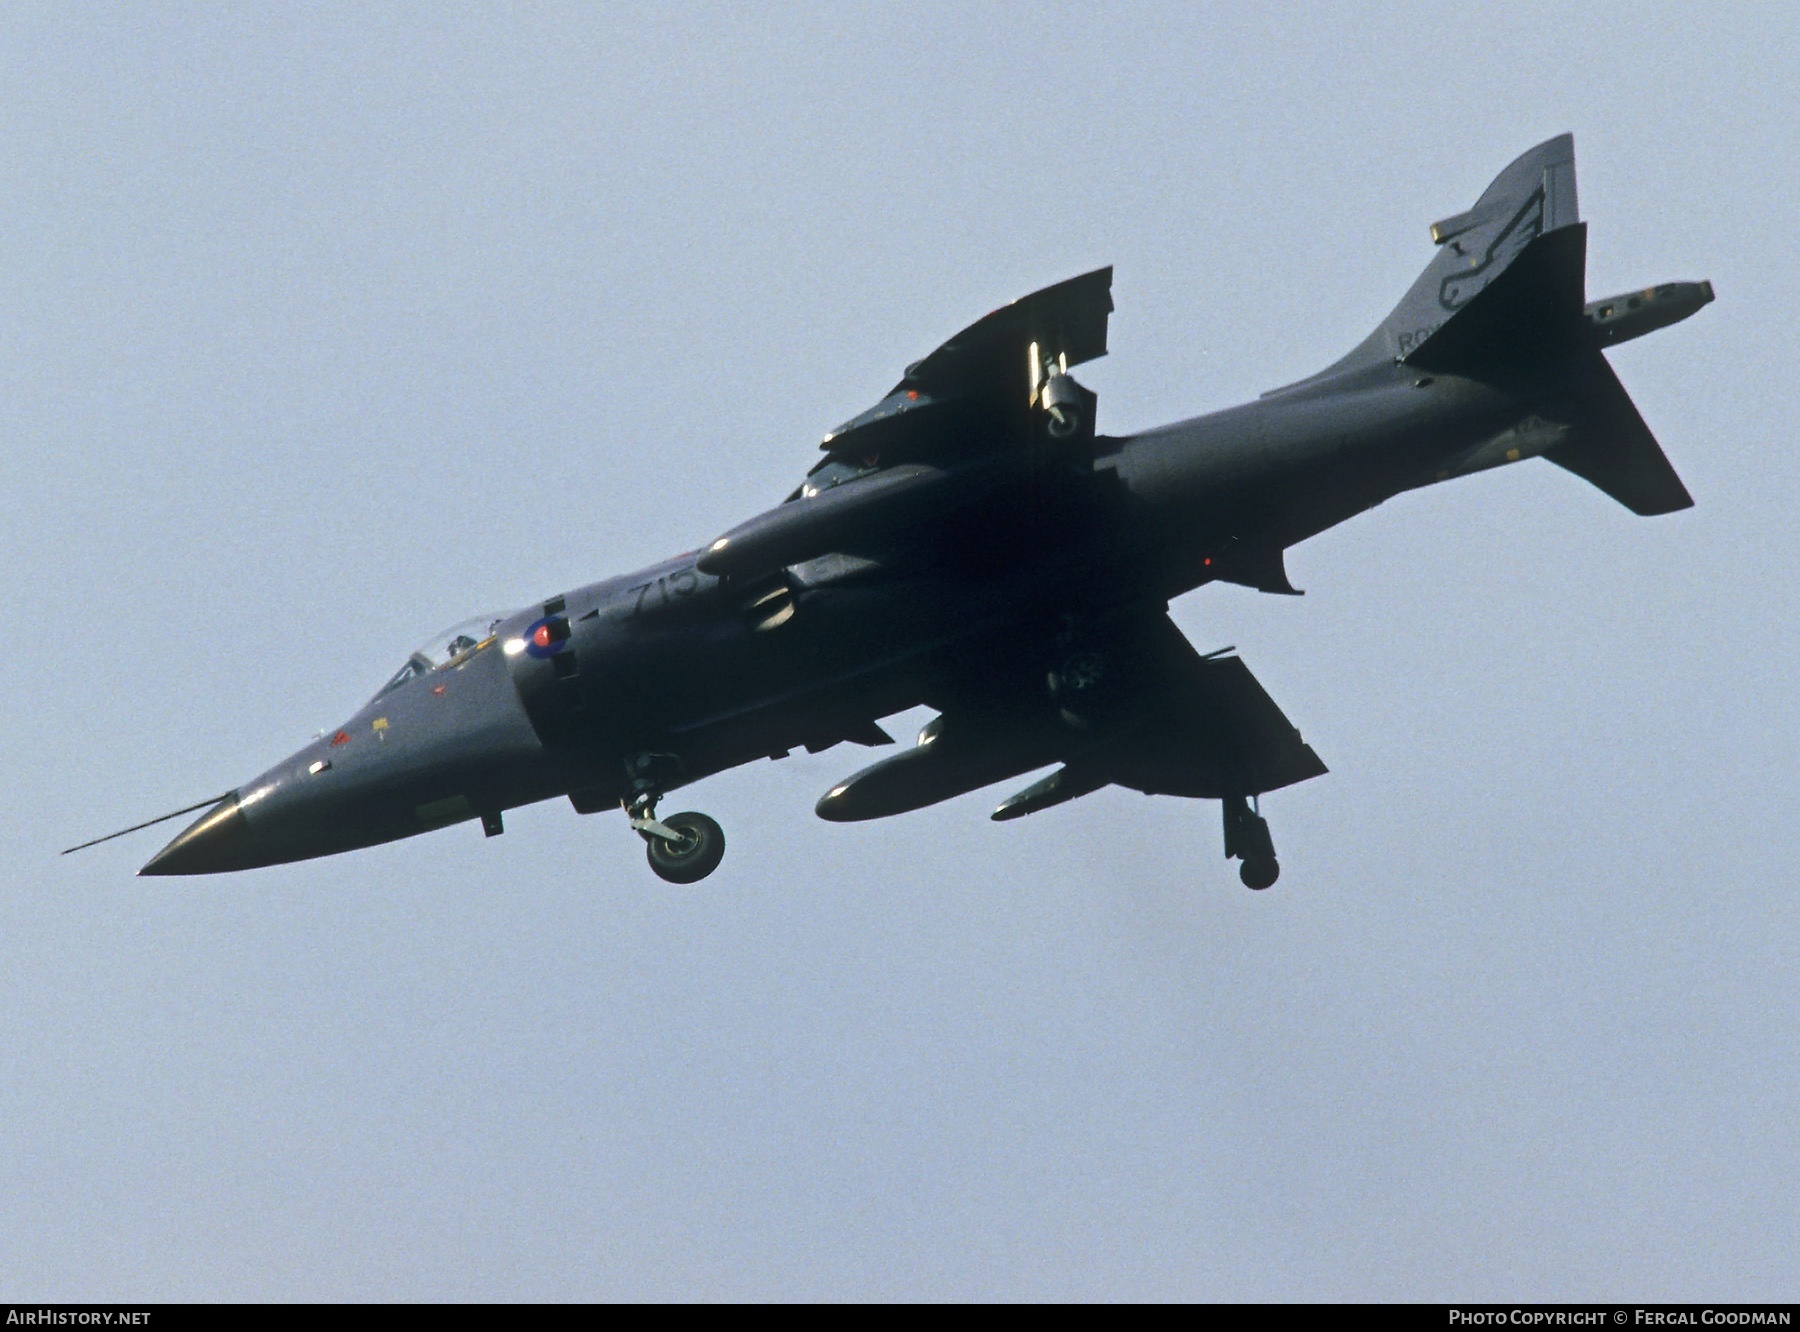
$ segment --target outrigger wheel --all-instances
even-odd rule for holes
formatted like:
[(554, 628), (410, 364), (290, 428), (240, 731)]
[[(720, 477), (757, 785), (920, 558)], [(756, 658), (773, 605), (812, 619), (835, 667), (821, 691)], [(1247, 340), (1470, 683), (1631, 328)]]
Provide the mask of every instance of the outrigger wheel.
[(1225, 853), (1227, 858), (1242, 858), (1238, 877), (1246, 887), (1258, 891), (1270, 888), (1277, 880), (1280, 872), (1266, 819), (1240, 795), (1226, 797), (1223, 802)]
[(1274, 858), (1267, 859), (1245, 860), (1240, 866), (1239, 875), (1241, 882), (1250, 889), (1260, 891), (1273, 885), (1279, 877), (1279, 864)]
[(657, 821), (661, 827), (678, 835), (672, 839), (652, 831), (639, 829), (647, 844), (646, 853), (650, 867), (661, 879), (676, 884), (692, 884), (710, 875), (720, 865), (725, 849), (725, 840), (722, 828), (715, 820), (699, 812), (681, 812)]

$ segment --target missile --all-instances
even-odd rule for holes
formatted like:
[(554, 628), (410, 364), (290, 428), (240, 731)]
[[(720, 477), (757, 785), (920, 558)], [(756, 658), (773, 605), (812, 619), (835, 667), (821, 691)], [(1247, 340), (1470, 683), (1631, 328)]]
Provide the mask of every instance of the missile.
[(1051, 727), (981, 728), (978, 732), (946, 727), (942, 716), (925, 725), (914, 748), (865, 768), (832, 788), (816, 805), (816, 814), (827, 821), (850, 822), (884, 817), (921, 808), (1055, 762), (1068, 740)]

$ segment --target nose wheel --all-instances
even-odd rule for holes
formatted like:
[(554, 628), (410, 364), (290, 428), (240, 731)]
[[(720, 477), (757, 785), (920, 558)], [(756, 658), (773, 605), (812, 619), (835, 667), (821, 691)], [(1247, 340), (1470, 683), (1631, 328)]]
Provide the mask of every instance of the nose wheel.
[(1226, 858), (1240, 858), (1239, 880), (1249, 889), (1259, 891), (1269, 888), (1277, 881), (1280, 872), (1266, 819), (1240, 795), (1223, 799), (1224, 841)]
[(647, 860), (653, 872), (666, 881), (682, 885), (695, 883), (711, 874), (721, 862), (725, 849), (725, 839), (721, 826), (709, 816), (696, 812), (682, 812), (661, 821), (664, 827), (677, 835), (671, 838), (644, 830)]
[(645, 840), (647, 860), (653, 872), (667, 882), (684, 885), (695, 883), (710, 875), (722, 861), (725, 849), (725, 838), (721, 826), (707, 815), (691, 811), (674, 814), (662, 820), (655, 817), (654, 800), (640, 797), (626, 805), (630, 825)]

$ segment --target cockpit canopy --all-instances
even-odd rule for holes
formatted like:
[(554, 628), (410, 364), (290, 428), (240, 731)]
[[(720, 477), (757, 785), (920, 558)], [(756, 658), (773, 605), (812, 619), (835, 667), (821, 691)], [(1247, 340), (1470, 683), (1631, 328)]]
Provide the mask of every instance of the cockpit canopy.
[(474, 653), (485, 648), (493, 642), (496, 630), (506, 617), (505, 613), (490, 613), (470, 618), (433, 636), (410, 654), (405, 664), (381, 689), (376, 697), (388, 694), (411, 679), (456, 666)]

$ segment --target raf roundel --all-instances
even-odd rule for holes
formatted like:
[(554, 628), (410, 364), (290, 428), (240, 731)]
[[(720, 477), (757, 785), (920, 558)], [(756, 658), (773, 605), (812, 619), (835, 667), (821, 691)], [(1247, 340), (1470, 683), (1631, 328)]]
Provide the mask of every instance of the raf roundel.
[(529, 627), (525, 635), (525, 650), (530, 656), (541, 659), (550, 657), (561, 651), (569, 636), (568, 620), (560, 616), (541, 618)]

